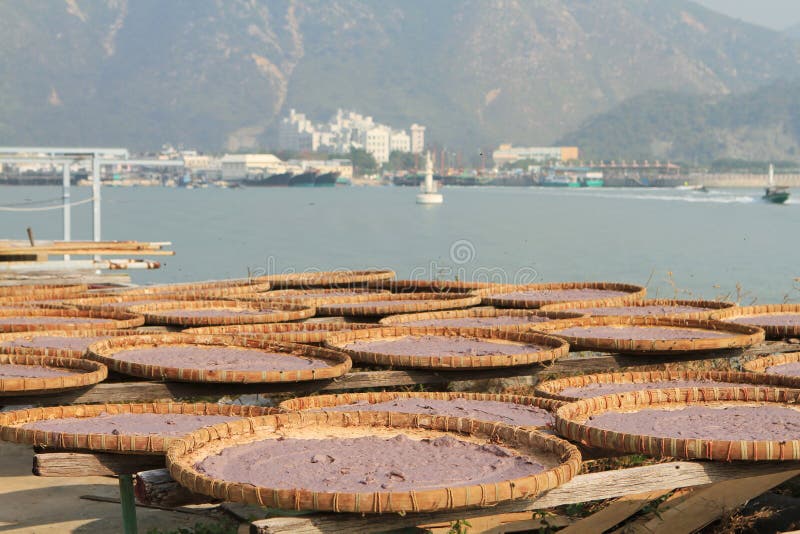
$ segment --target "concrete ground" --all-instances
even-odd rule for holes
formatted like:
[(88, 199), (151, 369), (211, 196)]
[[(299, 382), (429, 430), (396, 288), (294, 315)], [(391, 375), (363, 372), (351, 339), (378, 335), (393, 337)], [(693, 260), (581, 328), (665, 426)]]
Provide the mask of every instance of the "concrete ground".
[[(57, 478), (32, 476), (31, 471), (33, 454), (32, 447), (0, 442), (0, 534), (37, 533), (59, 533), (70, 532), (92, 534), (121, 532), (120, 504), (99, 502), (80, 499), (80, 495), (95, 495), (118, 498), (118, 486), (115, 478), (105, 477)], [(166, 532), (180, 528), (190, 528), (199, 523), (215, 523), (213, 517), (143, 508), (137, 507), (139, 533), (146, 533), (153, 530)]]

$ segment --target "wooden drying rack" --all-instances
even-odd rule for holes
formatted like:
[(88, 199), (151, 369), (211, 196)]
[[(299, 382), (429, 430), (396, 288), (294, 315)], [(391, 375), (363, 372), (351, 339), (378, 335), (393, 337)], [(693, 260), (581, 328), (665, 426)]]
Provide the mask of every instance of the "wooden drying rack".
[[(533, 499), (514, 501), (487, 508), (419, 514), (364, 516), (353, 514), (312, 513), (300, 515), (249, 507), (248, 514), (269, 512), (271, 517), (250, 522), (250, 532), (257, 534), (284, 533), (356, 532), (364, 534), (419, 526), (446, 531), (454, 521), (478, 521), (497, 532), (510, 532), (547, 526), (547, 518), (534, 519), (532, 511), (599, 500), (616, 499), (594, 515), (561, 524), (563, 533), (603, 532), (616, 526), (655, 501), (679, 490), (659, 505), (656, 513), (643, 516), (627, 526), (625, 532), (678, 534), (692, 532), (719, 518), (723, 513), (800, 474), (800, 462), (730, 463), (694, 461), (675, 461), (651, 465), (578, 475), (571, 481)], [(408, 370), (354, 371), (336, 380), (303, 384), (232, 385), (166, 383), (117, 377), (119, 381), (105, 382), (77, 391), (44, 396), (15, 397), (0, 399), (5, 406), (138, 402), (231, 396), (246, 394), (278, 395), (282, 394), (303, 395), (315, 392), (333, 393), (367, 389), (387, 389), (421, 385), (442, 388), (449, 384), (465, 386), (467, 382), (498, 378), (563, 375), (613, 371), (633, 367), (662, 367), (666, 364), (694, 368), (734, 357), (747, 358), (767, 354), (797, 351), (799, 346), (786, 343), (771, 342), (751, 349), (710, 353), (701, 360), (689, 355), (671, 357), (657, 356), (596, 355), (585, 357), (574, 354), (551, 365), (491, 370), (441, 372)], [(36, 451), (33, 469), (35, 475), (53, 477), (118, 476), (124, 533), (136, 533), (136, 521), (133, 476), (144, 471), (163, 479), (164, 462), (164, 457), (54, 451)], [(608, 457), (608, 453), (584, 449), (584, 459)], [(178, 485), (167, 478), (176, 490)]]

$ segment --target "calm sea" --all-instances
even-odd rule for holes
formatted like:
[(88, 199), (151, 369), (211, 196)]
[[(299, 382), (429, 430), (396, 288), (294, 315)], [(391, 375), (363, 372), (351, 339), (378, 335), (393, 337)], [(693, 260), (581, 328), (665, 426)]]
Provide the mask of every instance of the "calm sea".
[[(800, 252), (800, 190), (786, 206), (769, 205), (760, 200), (761, 190), (714, 190), (707, 194), (660, 189), (444, 188), (444, 206), (416, 206), (414, 188), (362, 187), (327, 189), (261, 188), (231, 189), (107, 188), (103, 189), (103, 239), (172, 241), (176, 256), (164, 258), (164, 267), (157, 271), (131, 271), (134, 282), (141, 283), (200, 280), (296, 270), (372, 267), (392, 267), (400, 277), (482, 279), (509, 282), (605, 280), (648, 284), (649, 296), (693, 298), (741, 297), (742, 302), (800, 302)], [(62, 238), (61, 211), (0, 212), (0, 238), (25, 239), (25, 228), (31, 226), (37, 238)], [(0, 206), (60, 198), (59, 187), (5, 187), (0, 187)], [(73, 240), (91, 237), (91, 205), (73, 207)], [(73, 202), (91, 196), (89, 188), (72, 188)]]

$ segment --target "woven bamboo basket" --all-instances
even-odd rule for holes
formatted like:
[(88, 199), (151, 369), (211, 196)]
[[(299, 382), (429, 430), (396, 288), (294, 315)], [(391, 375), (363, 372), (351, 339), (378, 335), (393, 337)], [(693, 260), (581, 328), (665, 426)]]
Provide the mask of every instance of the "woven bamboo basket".
[(788, 375), (776, 373), (767, 373), (769, 368), (780, 365), (794, 363), (800, 363), (800, 352), (792, 352), (770, 355), (756, 358), (742, 364), (742, 368), (746, 371), (752, 372), (764, 377), (764, 380), (780, 380), (779, 385), (789, 388), (800, 388), (800, 376)]
[(569, 396), (562, 392), (568, 388), (579, 388), (597, 384), (634, 384), (649, 385), (651, 389), (682, 388), (688, 390), (688, 386), (671, 385), (669, 381), (707, 381), (708, 383), (698, 387), (702, 389), (729, 386), (715, 385), (715, 383), (728, 383), (745, 385), (793, 388), (800, 386), (800, 378), (794, 380), (778, 375), (767, 375), (754, 372), (742, 372), (727, 370), (656, 370), (652, 371), (630, 371), (573, 376), (538, 383), (535, 387), (535, 395), (547, 398), (570, 402), (581, 400), (585, 398), (604, 395), (599, 393), (582, 397)]
[(221, 299), (265, 292), (271, 289), (271, 284), (265, 281), (257, 281), (253, 278), (234, 279), (200, 282), (195, 282), (136, 287), (128, 289), (108, 291), (102, 293), (111, 296), (120, 295), (139, 296), (148, 295), (167, 295), (205, 298), (206, 299)]
[[(709, 319), (714, 313), (724, 309), (736, 308), (736, 304), (722, 301), (690, 300), (651, 299), (613, 307), (622, 308), (646, 308), (651, 306), (668, 308), (673, 307), (688, 307), (697, 308), (697, 310), (685, 311), (671, 311), (666, 310), (662, 313), (657, 313), (646, 316), (692, 319)], [(572, 311), (592, 316), (645, 316), (637, 313), (607, 313), (596, 311), (592, 308), (610, 308), (606, 306), (588, 307), (580, 302), (566, 302), (541, 306), (542, 311)]]
[[(113, 329), (126, 329), (141, 326), (146, 319), (140, 314), (117, 311), (111, 311), (43, 308), (25, 307), (7, 308), (0, 309), (0, 316), (4, 321), (0, 326), (0, 332), (10, 332), (60, 330)], [(47, 318), (63, 318), (74, 319), (69, 322), (46, 322)], [(10, 322), (14, 317), (24, 318), (26, 321)], [(33, 322), (36, 317), (42, 317), (42, 322)]]
[(366, 287), (388, 290), (393, 293), (450, 293), (454, 294), (465, 293), (482, 296), (487, 295), (494, 291), (502, 290), (507, 287), (512, 292), (515, 286), (496, 283), (472, 281), (474, 282), (441, 280), (386, 280), (368, 283)]
[[(454, 329), (431, 327), (402, 327), (390, 326), (380, 328), (349, 331), (330, 335), (325, 341), (326, 347), (344, 351), (355, 361), (372, 364), (393, 367), (453, 370), (499, 368), (530, 365), (538, 363), (551, 362), (568, 354), (570, 346), (560, 338), (529, 332), (518, 332), (473, 328)], [(400, 355), (347, 348), (352, 343), (362, 341), (393, 340), (409, 336), (422, 336), (424, 335), (466, 337), (511, 344), (530, 344), (543, 347), (537, 351), (515, 354), (496, 354), (481, 356), (459, 355)]]
[[(500, 309), (488, 307), (480, 307), (467, 309), (392, 315), (379, 320), (380, 324), (390, 326), (394, 325), (401, 326), (424, 326), (407, 324), (419, 321), (446, 320), (469, 318), (521, 317), (527, 318), (532, 316), (552, 320), (580, 318), (586, 316), (580, 313), (566, 312), (549, 312), (525, 309)], [(512, 331), (528, 331), (534, 328), (536, 324), (547, 321), (531, 321), (516, 324), (481, 326), (487, 328)], [(429, 325), (451, 328), (461, 328), (453, 325)]]
[(81, 350), (54, 346), (48, 347), (4, 346), (4, 343), (18, 340), (35, 338), (44, 336), (51, 337), (83, 338), (106, 337), (114, 337), (136, 335), (138, 331), (131, 329), (100, 329), (94, 330), (89, 329), (85, 330), (53, 330), (30, 332), (18, 332), (0, 333), (0, 354), (33, 355), (66, 358), (83, 358), (86, 354), (86, 350)]
[[(760, 328), (708, 320), (679, 319), (652, 317), (592, 317), (554, 321), (536, 324), (535, 330), (567, 340), (573, 350), (590, 350), (633, 354), (642, 353), (660, 354), (694, 352), (750, 347), (764, 340), (764, 332)], [(630, 339), (621, 332), (619, 337), (612, 338), (598, 337), (579, 337), (561, 334), (562, 330), (572, 327), (591, 327), (593, 326), (631, 327), (642, 326), (673, 328), (692, 328), (729, 333), (729, 336), (709, 338), (649, 339), (638, 340)]]
[(623, 305), (643, 300), (646, 295), (646, 289), (640, 286), (629, 284), (606, 282), (565, 282), (561, 283), (547, 283), (523, 285), (508, 287), (501, 293), (492, 293), (483, 297), (482, 304), (508, 308), (538, 308), (544, 305), (559, 303), (558, 300), (540, 298), (520, 299), (512, 298), (507, 295), (515, 292), (534, 291), (547, 291), (580, 289), (623, 292), (625, 295), (612, 295), (607, 297), (572, 301), (579, 302), (585, 307), (594, 306), (606, 306)]
[(791, 314), (797, 314), (800, 319), (800, 304), (770, 304), (763, 305), (731, 308), (717, 312), (711, 318), (727, 322), (737, 319), (746, 317), (749, 318), (747, 323), (761, 328), (765, 330), (767, 339), (773, 339), (778, 340), (786, 338), (800, 336), (800, 324), (792, 325), (779, 325), (759, 324), (758, 320), (761, 316), (767, 319), (771, 316)]
[[(168, 381), (214, 383), (259, 383), (296, 382), (331, 379), (344, 375), (350, 370), (352, 363), (348, 355), (342, 352), (307, 345), (270, 341), (244, 336), (238, 337), (223, 335), (206, 335), (172, 333), (168, 334), (148, 334), (104, 340), (91, 345), (86, 357), (105, 364), (110, 369), (123, 374)], [(299, 370), (270, 370), (258, 371), (236, 370), (213, 370), (198, 368), (182, 368), (142, 364), (126, 361), (119, 358), (118, 354), (127, 350), (150, 348), (163, 348), (171, 346), (241, 347), (322, 360), (328, 364), (324, 367)]]
[[(284, 401), (279, 404), (279, 408), (286, 411), (300, 411), (330, 409), (334, 411), (336, 407), (363, 402), (371, 404), (377, 404), (398, 399), (409, 398), (442, 400), (446, 401), (457, 399), (504, 402), (540, 408), (549, 412), (553, 412), (564, 403), (558, 400), (527, 396), (504, 394), (474, 393), (466, 392), (369, 392), (367, 393), (351, 393), (300, 397)], [(485, 422), (494, 422), (487, 418)], [(529, 428), (541, 428), (539, 427), (525, 427)]]
[[(554, 436), (523, 428), (455, 418), (420, 418), (414, 415), (378, 412), (345, 413), (341, 412), (315, 413), (294, 412), (267, 416), (201, 429), (172, 444), (167, 453), (167, 466), (173, 478), (180, 484), (193, 491), (227, 501), (241, 502), (282, 509), (369, 513), (423, 512), (490, 505), (515, 499), (530, 498), (569, 481), (580, 470), (581, 456), (576, 447)], [(401, 492), (350, 493), (314, 492), (302, 488), (288, 489), (267, 488), (239, 482), (214, 479), (195, 469), (196, 463), (226, 447), (285, 436), (314, 434), (349, 437), (378, 435), (389, 437), (397, 435), (399, 431), (412, 437), (436, 437), (448, 434), (466, 441), (498, 444), (521, 454), (534, 456), (549, 469), (538, 474), (494, 484), (476, 485)]]
[[(479, 304), (482, 297), (469, 294), (416, 293), (411, 294), (386, 294), (343, 297), (336, 299), (317, 307), (317, 314), (323, 316), (373, 317), (406, 313), (413, 313), (447, 309), (467, 308)], [(372, 301), (375, 305), (366, 305)]]
[(350, 270), (311, 272), (288, 273), (262, 276), (255, 279), (260, 282), (269, 282), (277, 289), (333, 287), (362, 287), (369, 283), (394, 279), (396, 275), (394, 271), (387, 269), (379, 270)]
[(242, 297), (238, 300), (266, 302), (282, 302), (293, 304), (310, 306), (314, 307), (335, 301), (340, 298), (345, 297), (366, 295), (367, 296), (383, 294), (390, 294), (390, 291), (364, 288), (313, 288), (311, 289), (291, 289), (279, 290)]
[(609, 411), (627, 412), (650, 408), (675, 409), (693, 405), (704, 405), (716, 407), (772, 404), (794, 408), (800, 399), (800, 390), (749, 386), (742, 387), (647, 390), (590, 398), (567, 404), (557, 409), (555, 427), (558, 434), (574, 442), (629, 453), (638, 453), (658, 457), (727, 461), (736, 460), (759, 461), (791, 461), (800, 460), (800, 440), (763, 441), (741, 440), (683, 439), (675, 437), (660, 437), (625, 433), (591, 427), (585, 424), (588, 418)]
[(64, 357), (11, 354), (0, 354), (0, 364), (7, 364), (51, 367), (71, 371), (79, 371), (69, 375), (53, 377), (23, 378), (0, 377), (0, 396), (45, 394), (86, 387), (103, 381), (107, 376), (107, 368), (102, 364), (90, 361)]
[(198, 334), (210, 334), (244, 336), (253, 337), (265, 340), (318, 345), (323, 344), (326, 338), (333, 332), (373, 328), (377, 326), (373, 323), (325, 322), (296, 322), (292, 323), (267, 323), (243, 325), (234, 325), (192, 328), (184, 330), (185, 333)]
[(30, 299), (35, 299), (64, 298), (81, 294), (89, 290), (88, 285), (82, 284), (24, 284), (18, 285), (0, 286), (0, 304), (7, 299), (13, 299), (20, 297)]
[(77, 405), (27, 409), (0, 413), (0, 440), (62, 450), (80, 450), (126, 454), (163, 455), (171, 443), (181, 438), (158, 434), (77, 433), (38, 430), (22, 428), (24, 424), (46, 420), (66, 418), (91, 418), (106, 414), (112, 415), (123, 414), (156, 414), (169, 415), (174, 414), (234, 416), (243, 418), (266, 415), (277, 412), (274, 408), (252, 406), (209, 403), (191, 403), (151, 402), (153, 403)]
[[(314, 316), (316, 310), (312, 307), (274, 302), (262, 303), (246, 301), (222, 300), (204, 300), (200, 301), (168, 301), (130, 307), (131, 312), (143, 314), (147, 325), (169, 325), (187, 327), (260, 323), (285, 322), (304, 319)], [(226, 309), (237, 310), (262, 310), (262, 313), (242, 314), (237, 313), (200, 316), (194, 316), (190, 314), (180, 314), (180, 310), (201, 310)]]

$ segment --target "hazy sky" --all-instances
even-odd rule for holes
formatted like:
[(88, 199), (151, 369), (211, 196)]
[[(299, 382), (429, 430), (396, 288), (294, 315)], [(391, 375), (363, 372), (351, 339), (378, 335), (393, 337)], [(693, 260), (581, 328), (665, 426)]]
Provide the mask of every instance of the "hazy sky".
[(779, 30), (784, 29), (800, 22), (800, 0), (695, 0), (696, 2), (714, 10), (745, 21)]

